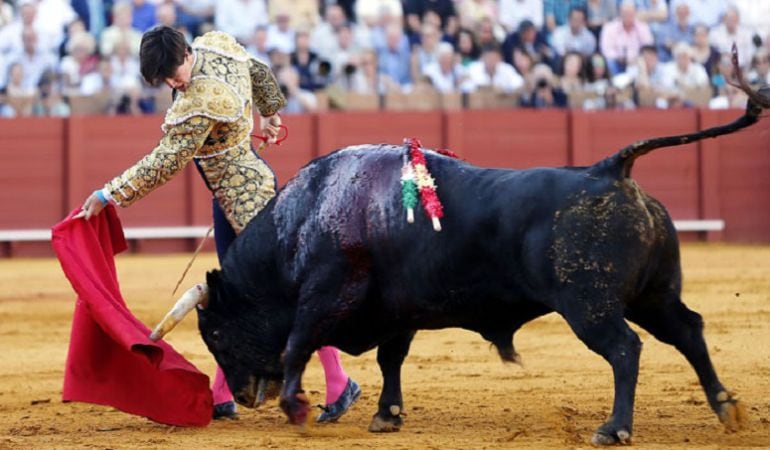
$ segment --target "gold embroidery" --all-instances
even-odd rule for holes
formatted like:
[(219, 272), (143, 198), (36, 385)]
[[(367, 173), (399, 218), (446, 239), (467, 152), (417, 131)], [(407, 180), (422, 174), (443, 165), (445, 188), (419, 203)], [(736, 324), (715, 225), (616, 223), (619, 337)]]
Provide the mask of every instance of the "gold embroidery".
[(274, 114), (285, 105), (286, 101), (275, 78), (271, 69), (265, 63), (253, 58), (249, 62), (249, 70), (251, 78), (253, 103), (262, 116), (270, 116)]

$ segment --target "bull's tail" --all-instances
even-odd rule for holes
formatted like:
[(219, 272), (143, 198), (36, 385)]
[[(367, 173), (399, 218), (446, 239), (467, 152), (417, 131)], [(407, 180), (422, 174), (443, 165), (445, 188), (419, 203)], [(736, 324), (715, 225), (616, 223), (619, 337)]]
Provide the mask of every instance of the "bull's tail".
[(770, 86), (765, 86), (757, 91), (750, 88), (744, 79), (738, 62), (736, 49), (733, 45), (732, 56), (732, 61), (738, 83), (734, 85), (746, 93), (749, 97), (745, 113), (734, 121), (728, 124), (714, 127), (688, 134), (656, 138), (638, 141), (624, 148), (607, 160), (613, 166), (622, 168), (622, 177), (629, 177), (634, 161), (641, 156), (661, 147), (668, 147), (688, 144), (697, 141), (708, 138), (714, 138), (722, 135), (729, 134), (749, 126), (757, 122), (763, 109), (770, 108)]

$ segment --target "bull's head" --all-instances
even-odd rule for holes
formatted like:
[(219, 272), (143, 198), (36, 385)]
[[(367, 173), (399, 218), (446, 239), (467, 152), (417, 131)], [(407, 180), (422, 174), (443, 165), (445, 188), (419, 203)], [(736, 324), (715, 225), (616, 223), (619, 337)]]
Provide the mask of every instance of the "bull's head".
[(222, 272), (214, 270), (207, 273), (207, 285), (199, 285), (187, 291), (152, 334), (151, 339), (158, 340), (181, 319), (180, 315), (197, 308), (199, 330), (204, 341), (224, 373), (229, 387), (238, 403), (248, 407), (255, 407), (279, 394), (283, 378), (283, 369), (280, 356), (285, 347), (295, 309), (276, 307), (275, 301), (267, 301), (250, 290), (248, 296), (241, 295), (223, 279)]

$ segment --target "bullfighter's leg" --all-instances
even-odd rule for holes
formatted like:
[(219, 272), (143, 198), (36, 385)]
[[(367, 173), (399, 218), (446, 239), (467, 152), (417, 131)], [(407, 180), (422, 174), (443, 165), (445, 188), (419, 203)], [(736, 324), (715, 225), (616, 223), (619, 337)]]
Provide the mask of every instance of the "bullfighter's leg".
[(591, 442), (596, 445), (608, 445), (630, 442), (633, 424), (633, 411), (641, 348), (641, 342), (638, 336), (623, 319), (620, 307), (613, 308), (614, 301), (592, 302), (593, 308), (585, 309), (585, 302), (574, 301), (578, 294), (566, 301), (566, 311), (560, 311), (578, 337), (592, 350), (609, 362), (613, 370), (615, 388), (613, 409), (610, 417), (595, 433)]
[(326, 346), (319, 349), (317, 353), (323, 366), (326, 384), (326, 405), (322, 408), (323, 412), (317, 417), (316, 421), (320, 423), (329, 422), (336, 422), (357, 401), (361, 394), (360, 386), (346, 374), (342, 366), (339, 354), (339, 350), (333, 347)]
[(388, 432), (399, 431), (403, 421), (401, 417), (403, 406), (401, 387), (401, 367), (406, 356), (415, 333), (413, 330), (399, 335), (379, 345), (378, 349), (377, 360), (383, 376), (383, 387), (378, 404), (378, 410), (369, 426), (369, 432)]
[(710, 405), (728, 431), (737, 431), (746, 419), (745, 409), (732, 392), (725, 388), (719, 380), (711, 362), (703, 335), (703, 320), (699, 314), (687, 308), (681, 301), (678, 293), (670, 292), (657, 295), (646, 295), (643, 300), (629, 305), (627, 318), (641, 326), (662, 342), (672, 345), (683, 354), (694, 369), (705, 392)]

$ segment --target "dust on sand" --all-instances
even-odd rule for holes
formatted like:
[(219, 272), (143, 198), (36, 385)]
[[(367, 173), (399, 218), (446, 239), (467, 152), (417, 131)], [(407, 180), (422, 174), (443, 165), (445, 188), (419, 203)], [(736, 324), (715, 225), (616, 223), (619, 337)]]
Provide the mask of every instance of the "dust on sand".
[[(357, 358), (342, 356), (347, 370), (362, 386), (364, 394), (354, 408), (336, 424), (300, 428), (289, 425), (276, 405), (253, 411), (242, 408), (240, 421), (215, 422), (205, 429), (188, 429), (165, 426), (103, 406), (61, 402), (62, 373), (67, 350), (74, 297), (55, 260), (46, 259), (0, 260), (0, 361), (0, 448), (325, 448), (486, 448), (519, 447), (542, 448), (588, 447), (592, 433), (609, 415), (613, 392), (610, 366), (576, 339), (560, 317), (552, 314), (524, 326), (514, 338), (525, 367), (501, 363), (494, 349), (475, 334), (457, 329), (418, 333), (402, 372), (406, 422), (401, 432), (393, 434), (372, 434), (365, 431), (377, 402), (381, 380), (374, 351)], [(685, 303), (704, 316), (708, 347), (722, 381), (745, 401), (750, 416), (747, 430), (728, 435), (709, 408), (693, 371), (679, 353), (639, 330), (644, 345), (636, 401), (634, 443), (648, 448), (739, 447), (770, 447), (770, 247), (689, 244), (683, 247)], [(190, 255), (167, 256), (120, 256), (117, 263), (124, 296), (138, 318), (152, 327), (173, 303), (169, 293)], [(213, 374), (213, 363), (197, 333), (194, 316), (175, 329), (168, 341), (203, 371)], [(312, 405), (324, 402), (323, 377), (318, 361), (312, 360), (304, 380)], [(187, 284), (203, 278), (204, 271), (217, 263), (213, 255), (204, 255), (196, 262)]]

